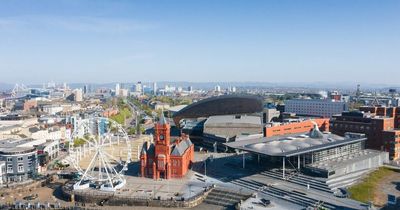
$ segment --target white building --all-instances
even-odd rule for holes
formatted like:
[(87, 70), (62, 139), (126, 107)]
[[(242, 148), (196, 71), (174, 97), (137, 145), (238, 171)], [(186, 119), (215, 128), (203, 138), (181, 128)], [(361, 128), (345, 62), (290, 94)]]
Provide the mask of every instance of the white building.
[(153, 84), (153, 94), (156, 95), (157, 95), (157, 84), (155, 81)]
[(63, 111), (63, 107), (60, 105), (44, 105), (42, 109), (44, 110), (42, 111), (51, 115), (54, 115), (55, 114)]
[(285, 101), (285, 112), (294, 113), (298, 115), (323, 116), (321, 117), (331, 117), (334, 115), (340, 114), (344, 111), (348, 111), (348, 107), (347, 103), (329, 100), (315, 99), (292, 99), (294, 100), (289, 100)]
[(120, 92), (120, 85), (118, 82), (115, 87), (115, 95), (118, 96), (119, 96)]
[(6, 181), (6, 174), (7, 176), (6, 169), (6, 162), (4, 161), (0, 161), (0, 186), (4, 184), (3, 183), (7, 182)]
[(61, 130), (59, 129), (39, 129), (35, 127), (29, 129), (29, 130), (31, 133), (31, 138), (38, 140), (36, 139), (54, 140), (58, 140), (62, 138), (65, 136)]
[(80, 102), (83, 101), (83, 90), (81, 89), (75, 89), (74, 91), (74, 95), (75, 95), (74, 99), (76, 102)]
[(143, 91), (143, 87), (141, 82), (140, 81), (136, 83), (135, 86), (135, 92), (142, 93)]
[(130, 94), (129, 93), (128, 89), (120, 89), (120, 91), (119, 96), (126, 97)]
[(221, 92), (221, 86), (217, 85), (216, 87), (215, 85), (215, 92)]

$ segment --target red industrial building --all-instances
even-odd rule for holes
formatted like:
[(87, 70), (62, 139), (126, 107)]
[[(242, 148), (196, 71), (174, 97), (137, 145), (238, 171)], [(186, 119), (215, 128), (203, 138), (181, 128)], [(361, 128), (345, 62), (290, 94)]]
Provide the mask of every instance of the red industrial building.
[(162, 115), (160, 120), (155, 126), (154, 143), (151, 144), (145, 143), (142, 149), (140, 158), (141, 170), (141, 177), (151, 177), (154, 179), (158, 179), (162, 178), (166, 179), (183, 177), (188, 171), (194, 159), (194, 146), (188, 136), (179, 137), (171, 140), (170, 133), (170, 125)]

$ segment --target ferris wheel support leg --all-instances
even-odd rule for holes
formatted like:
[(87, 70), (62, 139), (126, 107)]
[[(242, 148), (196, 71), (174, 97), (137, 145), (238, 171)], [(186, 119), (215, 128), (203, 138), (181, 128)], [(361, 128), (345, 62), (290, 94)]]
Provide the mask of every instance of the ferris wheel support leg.
[(81, 150), (83, 150), (81, 145), (79, 148), (79, 154), (80, 160), (83, 156), (83, 151)]
[(123, 181), (123, 179), (120, 175), (115, 169), (115, 168), (110, 165), (109, 162), (110, 162), (108, 158), (106, 156), (110, 155), (106, 153), (104, 153), (105, 156), (104, 157), (106, 161), (106, 165), (107, 163), (110, 168), (111, 168), (121, 181)]
[(105, 161), (103, 156), (101, 152), (100, 151), (99, 156), (103, 163), (105, 170), (107, 176), (109, 181), (112, 188), (114, 188), (114, 185), (111, 178), (109, 174), (108, 167), (109, 166), (105, 163), (107, 162)]
[(86, 144), (84, 144), (83, 147), (83, 156), (84, 158), (87, 152), (86, 149), (87, 151), (86, 146)]
[(90, 163), (89, 164), (88, 168), (86, 169), (82, 177), (78, 183), (80, 183), (77, 185), (80, 185), (82, 181), (86, 178), (88, 171), (90, 171), (95, 160), (97, 156), (97, 151), (96, 153), (93, 157)]

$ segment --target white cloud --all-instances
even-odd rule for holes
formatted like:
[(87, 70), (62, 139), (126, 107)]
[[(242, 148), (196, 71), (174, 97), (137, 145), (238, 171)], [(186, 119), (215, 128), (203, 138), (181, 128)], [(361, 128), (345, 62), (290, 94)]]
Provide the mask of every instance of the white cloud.
[(138, 21), (129, 19), (98, 17), (79, 16), (73, 17), (51, 16), (20, 16), (16, 17), (6, 17), (0, 18), (0, 30), (15, 29), (39, 28), (64, 30), (71, 31), (89, 32), (110, 33), (120, 33), (136, 31), (145, 31), (154, 29), (158, 28), (158, 24)]

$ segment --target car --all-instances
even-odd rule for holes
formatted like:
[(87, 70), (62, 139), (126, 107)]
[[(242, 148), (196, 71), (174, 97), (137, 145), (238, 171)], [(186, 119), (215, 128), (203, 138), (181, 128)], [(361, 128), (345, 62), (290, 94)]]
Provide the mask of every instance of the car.
[(33, 194), (28, 196), (23, 197), (24, 200), (34, 200), (39, 197), (38, 196), (37, 194)]
[(267, 199), (261, 198), (260, 201), (266, 206), (270, 205), (271, 203), (271, 201)]
[(334, 196), (338, 197), (339, 198), (345, 198), (349, 197), (349, 195), (348, 191), (344, 188), (339, 188), (334, 192)]

